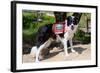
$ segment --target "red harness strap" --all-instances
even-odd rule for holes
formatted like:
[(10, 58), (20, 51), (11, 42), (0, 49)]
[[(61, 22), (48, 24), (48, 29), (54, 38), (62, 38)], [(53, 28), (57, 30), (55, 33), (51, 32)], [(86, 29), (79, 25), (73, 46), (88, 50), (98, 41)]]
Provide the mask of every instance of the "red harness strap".
[(65, 32), (65, 22), (61, 22), (57, 23), (54, 23), (52, 27), (52, 31), (56, 34), (60, 34)]

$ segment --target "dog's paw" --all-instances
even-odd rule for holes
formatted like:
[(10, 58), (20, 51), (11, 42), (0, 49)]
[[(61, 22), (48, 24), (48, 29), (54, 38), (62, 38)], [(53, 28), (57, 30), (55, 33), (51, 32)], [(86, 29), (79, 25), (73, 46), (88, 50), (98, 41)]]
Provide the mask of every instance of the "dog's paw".
[(41, 61), (37, 60), (34, 62), (38, 63)]
[(35, 61), (36, 63), (40, 62), (40, 61), (37, 57)]
[(74, 52), (72, 53), (77, 52), (73, 49), (71, 49), (71, 52)]
[(77, 55), (79, 55), (79, 53), (77, 52), (73, 52)]

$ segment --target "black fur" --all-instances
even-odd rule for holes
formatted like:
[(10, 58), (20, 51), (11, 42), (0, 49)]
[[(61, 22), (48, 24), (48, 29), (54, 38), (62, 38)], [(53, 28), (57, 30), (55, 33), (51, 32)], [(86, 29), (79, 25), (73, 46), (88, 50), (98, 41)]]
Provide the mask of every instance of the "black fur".
[(50, 24), (42, 26), (38, 29), (38, 30), (36, 38), (36, 46), (38, 47), (47, 41), (50, 37), (54, 39), (56, 39), (56, 35), (52, 32), (52, 25), (54, 24)]

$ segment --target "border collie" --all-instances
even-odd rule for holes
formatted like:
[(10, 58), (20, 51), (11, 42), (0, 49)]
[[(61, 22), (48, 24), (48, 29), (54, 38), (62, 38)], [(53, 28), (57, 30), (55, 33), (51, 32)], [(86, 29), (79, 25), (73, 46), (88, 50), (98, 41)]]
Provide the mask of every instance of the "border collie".
[(73, 49), (73, 44), (72, 39), (74, 35), (74, 33), (75, 33), (78, 26), (76, 23), (76, 19), (75, 16), (68, 16), (64, 22), (65, 22), (65, 29), (63, 33), (59, 34), (55, 34), (52, 30), (53, 24), (50, 24), (42, 26), (38, 29), (38, 32), (36, 36), (36, 41), (35, 46), (32, 47), (31, 53), (34, 53), (36, 58), (36, 60), (34, 61), (39, 62), (40, 60), (40, 58), (39, 58), (41, 50), (44, 48), (46, 48), (54, 41), (58, 42), (59, 41), (63, 44), (64, 48), (63, 47), (66, 56), (68, 56), (68, 49), (67, 45), (68, 47), (67, 42), (68, 40), (71, 47), (71, 51), (74, 52), (76, 51)]

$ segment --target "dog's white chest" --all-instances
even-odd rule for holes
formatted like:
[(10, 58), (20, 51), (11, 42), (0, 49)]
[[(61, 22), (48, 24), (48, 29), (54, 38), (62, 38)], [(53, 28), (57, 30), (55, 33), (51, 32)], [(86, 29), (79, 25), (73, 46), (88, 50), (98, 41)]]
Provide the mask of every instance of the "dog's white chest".
[(77, 31), (69, 29), (64, 35), (65, 38), (68, 39), (72, 39), (74, 35), (74, 33)]
[(74, 35), (74, 33), (72, 32), (66, 32), (64, 35), (65, 38), (68, 39), (72, 39)]
[(78, 25), (74, 26), (74, 30), (71, 30), (71, 29), (70, 25), (68, 28), (67, 26), (67, 31), (65, 32), (64, 37), (67, 39), (72, 39), (74, 35), (74, 34), (76, 31), (78, 26), (76, 26)]

